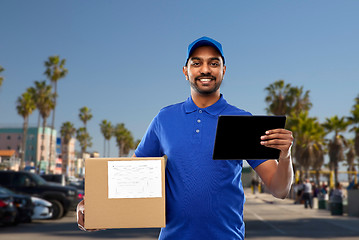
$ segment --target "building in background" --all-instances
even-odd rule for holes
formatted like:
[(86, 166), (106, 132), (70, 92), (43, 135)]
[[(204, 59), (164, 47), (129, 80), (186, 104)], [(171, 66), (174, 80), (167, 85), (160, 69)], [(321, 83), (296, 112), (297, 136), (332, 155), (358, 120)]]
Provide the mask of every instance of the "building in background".
[(61, 145), (61, 138), (57, 138), (56, 141), (56, 157), (55, 168), (53, 173), (56, 174), (62, 174), (62, 162)]
[[(46, 172), (50, 163), (50, 171), (53, 172), (56, 167), (56, 161), (57, 155), (55, 151), (56, 137), (56, 130), (48, 127), (45, 128), (44, 137), (43, 134), (43, 128), (29, 127), (27, 132), (25, 164), (27, 168), (31, 167), (34, 168), (40, 166), (41, 172)], [(0, 128), (0, 150), (15, 150), (17, 156), (21, 157), (23, 150), (22, 142), (23, 136), (23, 128)], [(50, 146), (50, 142), (51, 132), (53, 137), (52, 146)], [(42, 157), (40, 156), (42, 147)], [(50, 150), (51, 152), (51, 160), (50, 157)], [(41, 140), (44, 139), (44, 142)]]
[(20, 159), (18, 156), (17, 152), (14, 150), (0, 150), (0, 169), (3, 170), (12, 170), (16, 171), (19, 170), (20, 163)]

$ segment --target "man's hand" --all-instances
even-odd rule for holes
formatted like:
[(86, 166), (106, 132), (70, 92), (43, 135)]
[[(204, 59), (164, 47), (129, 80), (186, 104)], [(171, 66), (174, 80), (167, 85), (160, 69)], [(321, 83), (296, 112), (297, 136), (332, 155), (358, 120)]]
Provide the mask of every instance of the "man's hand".
[(284, 129), (272, 129), (274, 130), (269, 130), (265, 132), (265, 135), (261, 136), (261, 145), (265, 145), (264, 146), (273, 148), (281, 150), (279, 159), (287, 159), (290, 157), (291, 153), (291, 148), (293, 143), (293, 139), (292, 132), (288, 130)]
[(102, 230), (106, 230), (104, 229), (86, 229), (84, 226), (84, 217), (85, 211), (84, 200), (82, 200), (82, 201), (78, 203), (77, 208), (77, 222), (79, 229), (83, 231), (92, 232)]
[(285, 198), (289, 191), (292, 183), (293, 175), (293, 171), (291, 157), (291, 148), (293, 143), (293, 139), (292, 132), (288, 130), (282, 129), (275, 129), (266, 131), (265, 135), (261, 136), (261, 141), (260, 143), (264, 146), (274, 148), (280, 150), (279, 162), (275, 161), (267, 161), (254, 168), (262, 180), (274, 196), (278, 198)]
[(77, 223), (80, 230), (86, 231), (86, 229), (84, 227), (84, 200), (82, 200), (82, 201), (78, 203), (77, 208)]

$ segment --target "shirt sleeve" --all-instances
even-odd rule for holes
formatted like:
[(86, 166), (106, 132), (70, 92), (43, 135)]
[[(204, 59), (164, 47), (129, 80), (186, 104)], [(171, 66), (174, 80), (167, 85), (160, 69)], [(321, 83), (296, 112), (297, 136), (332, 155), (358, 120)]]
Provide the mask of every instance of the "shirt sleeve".
[(156, 116), (152, 121), (147, 130), (140, 143), (135, 151), (136, 158), (137, 157), (161, 157), (165, 154), (162, 154), (158, 131), (158, 116)]
[(268, 160), (247, 160), (248, 164), (254, 169), (261, 164), (266, 161)]

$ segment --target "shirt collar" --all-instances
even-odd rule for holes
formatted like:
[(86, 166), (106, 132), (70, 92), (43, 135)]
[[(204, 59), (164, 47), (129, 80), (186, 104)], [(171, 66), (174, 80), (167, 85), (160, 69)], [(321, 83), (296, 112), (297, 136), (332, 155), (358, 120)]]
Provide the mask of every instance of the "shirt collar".
[(185, 112), (188, 113), (194, 112), (200, 109), (212, 115), (218, 115), (225, 109), (227, 105), (227, 101), (224, 99), (222, 94), (221, 93), (220, 98), (217, 102), (210, 106), (206, 108), (199, 108), (193, 101), (191, 96), (189, 97), (188, 98), (184, 103)]

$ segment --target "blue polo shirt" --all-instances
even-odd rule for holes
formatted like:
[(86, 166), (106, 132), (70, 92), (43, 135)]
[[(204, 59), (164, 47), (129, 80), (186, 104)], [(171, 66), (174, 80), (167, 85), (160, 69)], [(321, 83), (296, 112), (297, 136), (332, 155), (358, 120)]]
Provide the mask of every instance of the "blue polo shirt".
[[(241, 180), (242, 160), (213, 160), (212, 156), (215, 137), (217, 120), (219, 115), (250, 115), (250, 113), (229, 105), (221, 94), (220, 99), (214, 104), (206, 108), (198, 108), (190, 97), (184, 102), (163, 108), (153, 120), (135, 152), (137, 157), (160, 157), (167, 154), (166, 181), (166, 227), (161, 230), (159, 239), (181, 240), (188, 239), (204, 240), (213, 239), (227, 240), (236, 239), (244, 239), (243, 206), (245, 199)], [(247, 162), (254, 168), (265, 161), (259, 160)]]

